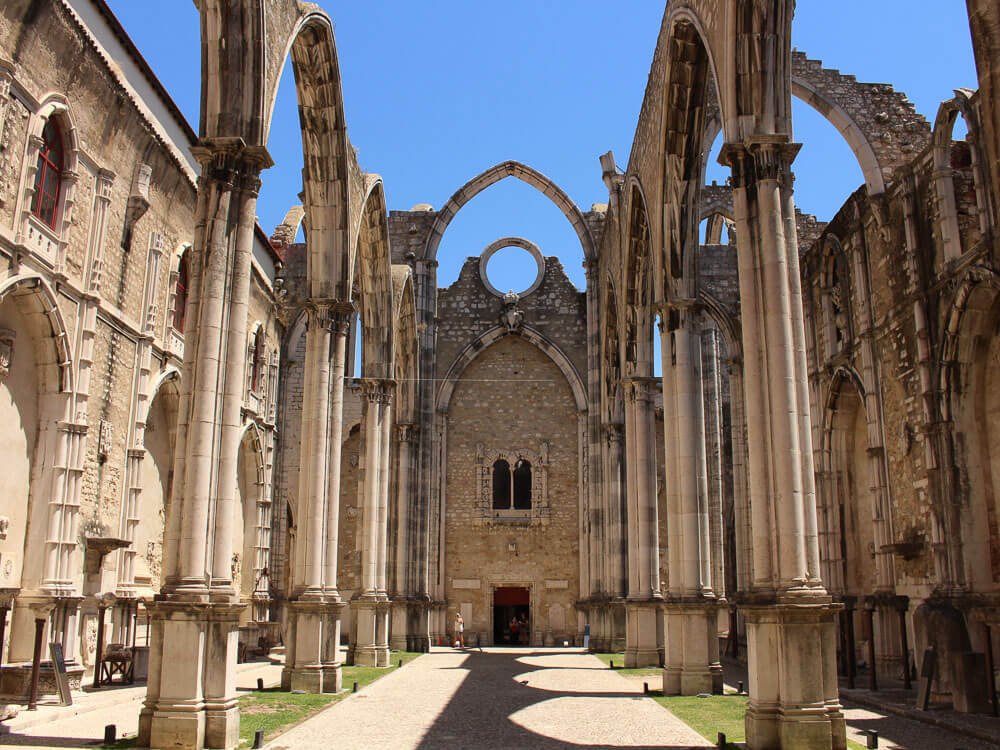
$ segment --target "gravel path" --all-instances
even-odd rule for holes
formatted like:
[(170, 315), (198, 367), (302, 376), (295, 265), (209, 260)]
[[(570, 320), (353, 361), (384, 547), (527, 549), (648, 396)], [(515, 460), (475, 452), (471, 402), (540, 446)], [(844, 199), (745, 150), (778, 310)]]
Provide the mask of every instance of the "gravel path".
[(473, 748), (477, 750), (535, 748), (550, 750), (557, 748), (704, 748), (712, 745), (649, 698), (641, 697), (642, 688), (607, 669), (598, 659), (587, 654), (541, 649), (502, 649), (462, 652), (436, 649), (281, 736), (267, 746), (272, 750), (303, 750), (326, 748), (373, 750), (380, 748), (427, 750)]

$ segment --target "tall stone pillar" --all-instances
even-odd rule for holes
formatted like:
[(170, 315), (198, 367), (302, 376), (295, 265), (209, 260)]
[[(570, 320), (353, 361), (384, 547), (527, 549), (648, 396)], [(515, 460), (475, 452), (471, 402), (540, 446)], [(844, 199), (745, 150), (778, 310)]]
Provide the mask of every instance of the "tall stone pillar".
[(393, 383), (387, 380), (364, 379), (362, 385), (365, 400), (363, 422), (364, 446), (362, 587), (352, 601), (354, 634), (351, 640), (352, 663), (359, 665), (382, 667), (389, 665), (388, 632), (390, 606), (386, 590), (386, 560), (388, 501), (388, 454), (390, 446)]
[(603, 426), (605, 441), (604, 450), (605, 466), (603, 474), (605, 521), (603, 553), (606, 559), (604, 567), (604, 589), (609, 600), (602, 614), (599, 648), (615, 652), (624, 647), (624, 630), (616, 631), (614, 609), (620, 606), (628, 590), (628, 582), (625, 549), (625, 515), (623, 511), (622, 483), (623, 477), (623, 424), (610, 423)]
[(656, 494), (656, 467), (653, 410), (650, 402), (652, 378), (632, 377), (624, 381), (625, 394), (625, 430), (628, 558), (628, 586), (626, 606), (626, 637), (625, 666), (629, 668), (659, 665), (659, 647), (660, 608), (662, 601), (659, 578), (658, 529)]
[(152, 622), (150, 673), (145, 703), (140, 715), (139, 742), (146, 747), (233, 748), (238, 745), (239, 715), (235, 678), (238, 621), (242, 606), (231, 579), (232, 538), (224, 536), (234, 523), (236, 484), (235, 462), (240, 438), (240, 410), (245, 379), (245, 346), (255, 213), (260, 171), (272, 164), (264, 148), (247, 146), (238, 138), (205, 139), (194, 152), (202, 165), (195, 226), (194, 260), (187, 318), (194, 323), (185, 334), (184, 374), (180, 401), (173, 491), (164, 539), (164, 587), (149, 608)]
[(297, 539), (288, 607), (288, 627), (286, 661), (282, 674), (282, 686), (288, 690), (304, 690), (315, 693), (339, 691), (342, 685), (342, 668), (339, 646), (343, 605), (337, 587), (337, 565), (340, 495), (340, 463), (342, 442), (343, 386), (346, 358), (346, 340), (353, 308), (350, 304), (317, 299), (308, 306), (304, 375)]
[(412, 559), (411, 544), (415, 519), (411, 515), (411, 482), (414, 438), (418, 425), (397, 422), (396, 429), (397, 462), (396, 507), (395, 561), (392, 618), (390, 647), (395, 650), (408, 650), (412, 644), (412, 637), (409, 631), (411, 620), (412, 601), (411, 564)]
[(664, 695), (696, 695), (700, 693), (722, 693), (722, 677), (717, 634), (717, 598), (712, 586), (711, 550), (703, 388), (701, 378), (701, 343), (693, 300), (674, 300), (660, 318), (668, 323), (661, 327), (663, 382), (665, 473), (668, 478), (666, 496), (669, 560), (669, 589), (664, 611), (665, 650)]
[(739, 268), (745, 374), (745, 402), (749, 456), (753, 554), (749, 586), (740, 596), (748, 630), (748, 660), (751, 696), (746, 719), (748, 746), (756, 748), (845, 749), (845, 724), (838, 696), (835, 627), (836, 610), (820, 579), (804, 328), (790, 167), (799, 147), (784, 136), (755, 136), (743, 144), (727, 144), (723, 157), (732, 167), (737, 234), (740, 238)]

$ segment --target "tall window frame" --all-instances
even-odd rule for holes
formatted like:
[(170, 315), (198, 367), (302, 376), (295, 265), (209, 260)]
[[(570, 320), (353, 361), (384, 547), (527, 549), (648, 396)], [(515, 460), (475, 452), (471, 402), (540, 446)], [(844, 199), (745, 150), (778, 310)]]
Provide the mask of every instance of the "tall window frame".
[(61, 127), (54, 116), (46, 120), (41, 137), (42, 143), (37, 156), (33, 193), (30, 208), (31, 214), (52, 230), (57, 229), (61, 199), (64, 191), (63, 182), (66, 169), (65, 162), (65, 144)]
[(543, 443), (539, 452), (523, 449), (504, 449), (488, 450), (482, 445), (477, 446), (477, 459), (479, 478), (478, 523), (499, 524), (544, 525), (548, 523), (551, 514), (547, 490), (548, 445)]
[(178, 333), (183, 334), (185, 329), (187, 304), (190, 290), (190, 248), (186, 248), (182, 253), (178, 264), (178, 268), (174, 291), (174, 305), (172, 327)]

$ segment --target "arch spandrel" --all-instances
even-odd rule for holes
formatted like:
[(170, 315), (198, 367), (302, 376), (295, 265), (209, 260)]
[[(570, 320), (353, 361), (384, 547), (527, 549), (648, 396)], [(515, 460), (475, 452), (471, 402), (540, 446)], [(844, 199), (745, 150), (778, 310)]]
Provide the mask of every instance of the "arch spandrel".
[(456, 191), (438, 213), (425, 246), (424, 258), (434, 260), (446, 229), (462, 207), (487, 188), (507, 178), (518, 179), (536, 189), (555, 204), (570, 223), (580, 240), (585, 259), (596, 258), (596, 247), (589, 228), (580, 209), (565, 192), (548, 177), (523, 163), (509, 160), (501, 163), (479, 174)]

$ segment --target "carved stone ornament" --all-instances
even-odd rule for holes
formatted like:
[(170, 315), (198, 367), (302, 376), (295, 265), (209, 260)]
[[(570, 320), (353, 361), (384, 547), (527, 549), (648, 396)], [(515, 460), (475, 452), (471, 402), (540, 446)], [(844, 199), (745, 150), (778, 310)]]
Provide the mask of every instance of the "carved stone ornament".
[(4, 380), (9, 374), (12, 363), (14, 344), (16, 336), (15, 330), (5, 329), (0, 329), (0, 381)]
[(0, 516), (0, 540), (6, 540), (10, 524), (10, 519), (6, 516)]
[(517, 333), (521, 330), (524, 320), (524, 313), (519, 307), (519, 295), (513, 291), (509, 291), (503, 298), (503, 308), (499, 318), (500, 322), (506, 329), (508, 333)]

